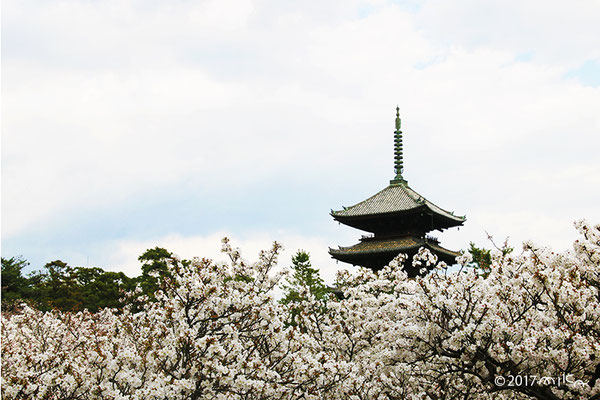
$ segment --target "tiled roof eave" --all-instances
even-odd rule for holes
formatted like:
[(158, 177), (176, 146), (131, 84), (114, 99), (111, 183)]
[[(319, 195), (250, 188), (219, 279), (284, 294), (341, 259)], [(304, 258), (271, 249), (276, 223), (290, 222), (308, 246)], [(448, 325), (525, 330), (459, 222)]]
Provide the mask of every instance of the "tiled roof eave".
[(386, 212), (374, 213), (368, 213), (356, 215), (347, 215), (341, 214), (344, 210), (338, 211), (334, 211), (330, 213), (332, 217), (336, 220), (353, 220), (368, 219), (374, 217), (388, 217), (398, 215), (407, 215), (419, 212), (426, 209), (431, 209), (425, 204), (413, 208), (404, 210), (398, 210)]
[(435, 253), (438, 252), (446, 255), (450, 257), (455, 257), (460, 255), (460, 253), (450, 250), (438, 245), (427, 242), (423, 243), (418, 243), (405, 246), (400, 245), (392, 248), (391, 247), (385, 248), (375, 248), (355, 249), (357, 245), (346, 247), (341, 247), (337, 249), (328, 248), (331, 255), (350, 256), (357, 256), (367, 254), (379, 254), (400, 253), (417, 249), (424, 247)]
[(417, 212), (426, 208), (432, 213), (438, 216), (457, 223), (464, 222), (464, 217), (456, 216), (451, 212), (447, 211), (436, 205), (422, 196), (407, 185), (401, 184), (392, 184), (367, 199), (349, 207), (345, 207), (343, 210), (331, 211), (331, 216), (338, 221), (346, 220), (347, 221), (378, 216), (383, 216), (409, 214)]
[(451, 222), (451, 226), (455, 226), (462, 225), (467, 218), (463, 216), (457, 216), (447, 212), (441, 213), (427, 204), (423, 204), (418, 207), (406, 210), (393, 211), (382, 213), (375, 213), (356, 215), (341, 215), (336, 211), (331, 212), (330, 214), (337, 222), (366, 220), (378, 217), (387, 218), (397, 216), (415, 214), (421, 212), (430, 212), (447, 221)]

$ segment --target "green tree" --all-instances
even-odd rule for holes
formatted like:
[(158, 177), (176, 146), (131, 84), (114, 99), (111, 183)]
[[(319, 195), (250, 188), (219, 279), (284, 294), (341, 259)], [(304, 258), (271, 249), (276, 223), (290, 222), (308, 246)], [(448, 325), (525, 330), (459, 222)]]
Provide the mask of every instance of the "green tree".
[(34, 289), (34, 299), (38, 304), (39, 309), (45, 311), (52, 309), (57, 309), (65, 311), (76, 311), (81, 310), (82, 306), (80, 285), (76, 281), (73, 267), (60, 260), (56, 260), (48, 263), (44, 266), (45, 272), (36, 272), (32, 274), (32, 279), (35, 283)]
[[(477, 247), (473, 242), (470, 242), (470, 247), (468, 251), (471, 255), (473, 260), (473, 265), (476, 269), (480, 270), (482, 276), (487, 277), (489, 274), (492, 260), (491, 259), (491, 250)], [(508, 237), (500, 248), (494, 242), (492, 237), (488, 235), (488, 238), (497, 250), (504, 256), (505, 256), (512, 252), (514, 249), (508, 245)]]
[[(144, 294), (148, 295), (150, 299), (155, 299), (155, 292), (160, 289), (162, 283), (165, 278), (172, 278), (168, 266), (170, 265), (177, 266), (178, 262), (177, 258), (170, 252), (164, 248), (156, 247), (155, 248), (146, 250), (138, 259), (142, 264), (142, 275), (137, 279), (142, 289)], [(187, 263), (187, 261), (182, 261), (182, 263)]]
[(122, 272), (105, 271), (97, 267), (92, 268), (80, 267), (76, 267), (73, 272), (76, 283), (79, 287), (81, 307), (93, 312), (95, 312), (102, 308), (121, 308), (125, 302), (121, 300), (124, 296), (125, 292), (129, 292), (136, 288), (134, 280), (128, 277)]
[[(120, 308), (130, 303), (139, 309), (141, 298), (133, 292), (138, 284), (149, 299), (154, 299), (156, 290), (160, 289), (167, 279), (171, 277), (169, 266), (187, 265), (189, 261), (180, 261), (170, 252), (163, 248), (157, 247), (147, 250), (138, 258), (142, 263), (142, 275), (131, 279), (121, 272), (106, 271), (97, 267), (72, 267), (60, 260), (49, 262), (41, 270), (33, 272), (24, 277), (22, 269), (29, 263), (20, 257), (2, 258), (2, 310), (10, 310), (16, 304), (24, 300), (31, 302), (31, 305), (42, 311), (57, 309), (64, 311), (79, 311), (85, 309), (95, 312), (102, 308)], [(131, 297), (125, 294), (131, 292)]]
[(484, 276), (488, 275), (490, 271), (491, 259), (491, 251), (487, 249), (483, 248), (479, 248), (472, 242), (470, 242), (470, 246), (469, 250), (468, 250), (472, 257), (475, 268), (479, 269)]
[(23, 268), (30, 264), (20, 256), (18, 257), (12, 257), (8, 259), (1, 257), (1, 284), (2, 306), (2, 310), (9, 310), (13, 308), (18, 301), (27, 299), (31, 294), (31, 289), (29, 281), (22, 273)]
[(303, 250), (299, 250), (292, 258), (292, 275), (286, 278), (286, 284), (283, 285), (285, 295), (281, 302), (285, 304), (295, 301), (302, 301), (305, 297), (301, 294), (307, 291), (316, 298), (323, 301), (327, 296), (329, 292), (320, 275), (319, 270), (312, 267), (309, 254)]
[(46, 264), (43, 270), (31, 273), (28, 278), (30, 295), (27, 297), (35, 307), (43, 311), (58, 309), (62, 311), (80, 311), (84, 309), (95, 312), (102, 308), (121, 308), (126, 304), (121, 300), (126, 292), (135, 290), (135, 281), (121, 272), (104, 271), (102, 268), (72, 267), (63, 261), (57, 260)]

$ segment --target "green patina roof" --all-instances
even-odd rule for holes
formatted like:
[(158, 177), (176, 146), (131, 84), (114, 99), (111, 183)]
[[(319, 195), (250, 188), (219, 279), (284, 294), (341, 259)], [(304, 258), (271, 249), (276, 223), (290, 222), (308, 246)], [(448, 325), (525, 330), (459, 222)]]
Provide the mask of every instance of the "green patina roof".
[(412, 189), (405, 183), (392, 183), (381, 191), (367, 199), (357, 204), (338, 211), (332, 211), (330, 214), (336, 218), (355, 217), (392, 213), (405, 212), (425, 206), (433, 212), (437, 214), (460, 223), (465, 221), (465, 216), (457, 216), (437, 206), (423, 197)]
[(373, 240), (363, 241), (349, 247), (343, 247), (341, 246), (337, 249), (329, 249), (329, 253), (333, 256), (340, 255), (348, 255), (371, 254), (394, 252), (400, 253), (411, 250), (417, 249), (421, 247), (426, 247), (430, 249), (435, 253), (440, 253), (452, 257), (458, 257), (459, 253), (446, 249), (435, 242), (422, 238), (411, 236), (379, 240)]

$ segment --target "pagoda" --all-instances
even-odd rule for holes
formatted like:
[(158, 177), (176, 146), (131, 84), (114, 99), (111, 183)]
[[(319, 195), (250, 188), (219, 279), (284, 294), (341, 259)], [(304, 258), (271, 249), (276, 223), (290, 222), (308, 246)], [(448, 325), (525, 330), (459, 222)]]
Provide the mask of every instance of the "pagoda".
[(462, 225), (467, 219), (463, 216), (458, 216), (439, 207), (412, 189), (404, 178), (402, 133), (399, 110), (397, 106), (394, 137), (395, 177), (386, 188), (358, 204), (331, 212), (332, 218), (341, 223), (371, 233), (363, 236), (357, 244), (347, 247), (329, 248), (329, 254), (336, 260), (372, 269), (376, 271), (389, 264), (400, 252), (408, 256), (403, 266), (409, 276), (415, 277), (419, 272), (412, 264), (412, 258), (421, 247), (427, 248), (441, 260), (450, 265), (455, 263), (455, 258), (460, 254), (442, 247), (437, 239), (428, 235), (430, 231), (441, 230)]

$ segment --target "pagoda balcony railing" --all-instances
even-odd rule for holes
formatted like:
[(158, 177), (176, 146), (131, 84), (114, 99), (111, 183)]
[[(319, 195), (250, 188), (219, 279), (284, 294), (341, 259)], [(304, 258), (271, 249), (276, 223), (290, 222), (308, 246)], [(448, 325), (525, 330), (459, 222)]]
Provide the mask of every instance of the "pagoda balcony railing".
[(437, 244), (439, 244), (440, 243), (438, 238), (433, 236), (427, 235), (426, 235), (425, 239), (427, 240), (425, 241), (431, 242)]
[(425, 235), (420, 232), (404, 232), (402, 233), (394, 233), (382, 234), (376, 235), (378, 234), (372, 234), (361, 235), (360, 241), (367, 241), (374, 240), (378, 239), (383, 240), (406, 237), (415, 237), (425, 239), (425, 241), (437, 244), (439, 244), (439, 238), (429, 235)]

